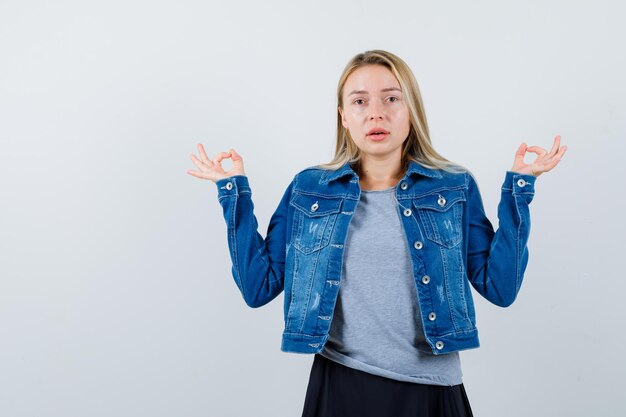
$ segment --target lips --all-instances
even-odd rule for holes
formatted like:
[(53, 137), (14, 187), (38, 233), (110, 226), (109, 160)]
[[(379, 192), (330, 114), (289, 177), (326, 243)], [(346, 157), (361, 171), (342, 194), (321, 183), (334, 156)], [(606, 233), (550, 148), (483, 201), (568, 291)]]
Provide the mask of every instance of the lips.
[(385, 139), (389, 134), (389, 132), (385, 129), (377, 127), (370, 129), (367, 134), (368, 138), (374, 141), (381, 141)]
[(375, 127), (375, 128), (370, 129), (367, 133), (368, 136), (373, 135), (378, 135), (389, 134), (389, 132), (385, 129), (379, 127)]

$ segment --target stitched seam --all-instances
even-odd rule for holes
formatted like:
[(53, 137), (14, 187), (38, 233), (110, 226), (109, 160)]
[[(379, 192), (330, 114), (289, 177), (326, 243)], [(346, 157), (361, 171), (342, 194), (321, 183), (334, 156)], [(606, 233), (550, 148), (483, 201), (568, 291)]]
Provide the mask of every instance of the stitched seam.
[(448, 268), (448, 260), (444, 253), (444, 249), (439, 245), (440, 255), (442, 260), (444, 275), (444, 284), (448, 302), (448, 308), (450, 313), (450, 317), (454, 328), (457, 329), (459, 327), (456, 320), (455, 315), (453, 312), (454, 306), (454, 301), (451, 296), (450, 291), (450, 279)]
[(519, 277), (520, 271), (520, 237), (522, 225), (522, 216), (521, 216), (518, 204), (518, 200), (514, 195), (515, 206), (519, 221), (516, 238), (516, 262), (515, 291), (514, 295), (516, 295), (518, 288)]
[(237, 211), (238, 194), (234, 194), (234, 197), (232, 203), (232, 209), (231, 224), (229, 225), (232, 229), (232, 244), (234, 255), (234, 262), (235, 272), (237, 283), (245, 300), (247, 300), (245, 293), (244, 287), (242, 282), (238, 259), (238, 256), (235, 222)]
[[(256, 236), (254, 236), (252, 237), (255, 243), (255, 247), (262, 261), (266, 266), (268, 269), (268, 273), (270, 269), (269, 266), (270, 266), (269, 261), (264, 258), (263, 255), (261, 248), (260, 248), (258, 240)], [(267, 275), (266, 278), (264, 279), (267, 279)]]

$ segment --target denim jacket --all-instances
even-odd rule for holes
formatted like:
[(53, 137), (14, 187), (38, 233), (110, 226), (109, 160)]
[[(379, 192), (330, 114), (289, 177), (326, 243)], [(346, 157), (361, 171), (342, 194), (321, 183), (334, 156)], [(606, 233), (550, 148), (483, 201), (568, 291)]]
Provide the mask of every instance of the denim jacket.
[[(478, 186), (470, 172), (452, 173), (437, 169), (430, 169), (412, 161), (396, 187), (397, 211), (405, 232), (404, 237), (411, 259), (425, 337), (435, 354), (480, 347), (470, 284), (481, 295), (495, 305), (507, 307), (516, 299), (528, 260), (527, 242), (530, 230), (529, 203), (533, 200), (535, 176), (506, 171), (497, 212), (499, 226), (496, 232), (486, 216)], [(216, 181), (218, 199), (223, 209), (234, 280), (248, 306), (259, 307), (268, 303), (284, 290), (284, 327), (281, 351), (318, 354), (326, 343), (341, 282), (343, 252), (349, 225), (361, 196), (359, 176), (346, 162), (340, 169), (331, 170), (309, 167), (294, 175), (270, 221), (265, 239), (259, 234), (247, 175), (236, 175)]]

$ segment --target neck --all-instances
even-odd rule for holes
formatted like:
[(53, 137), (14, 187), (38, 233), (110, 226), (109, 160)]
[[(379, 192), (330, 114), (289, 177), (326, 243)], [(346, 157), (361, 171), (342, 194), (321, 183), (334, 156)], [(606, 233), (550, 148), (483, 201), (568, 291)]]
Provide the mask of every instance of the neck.
[(404, 174), (404, 168), (399, 159), (373, 160), (365, 158), (364, 160), (361, 160), (357, 168), (357, 172), (359, 176), (361, 188), (367, 190), (380, 190), (395, 186)]

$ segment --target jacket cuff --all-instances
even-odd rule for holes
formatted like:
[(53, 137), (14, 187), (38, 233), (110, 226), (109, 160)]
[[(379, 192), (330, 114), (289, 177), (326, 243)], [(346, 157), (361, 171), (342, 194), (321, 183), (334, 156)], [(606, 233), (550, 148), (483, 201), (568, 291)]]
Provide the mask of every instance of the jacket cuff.
[(218, 200), (231, 196), (237, 196), (243, 194), (251, 194), (251, 191), (248, 180), (248, 177), (243, 175), (235, 175), (225, 178), (221, 179), (215, 182), (218, 192)]
[(537, 177), (530, 174), (522, 174), (512, 171), (506, 171), (505, 179), (502, 185), (502, 191), (512, 192), (514, 194), (529, 194), (534, 195), (535, 191), (535, 182)]

